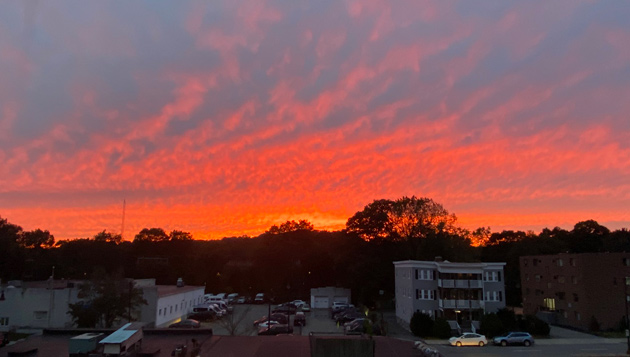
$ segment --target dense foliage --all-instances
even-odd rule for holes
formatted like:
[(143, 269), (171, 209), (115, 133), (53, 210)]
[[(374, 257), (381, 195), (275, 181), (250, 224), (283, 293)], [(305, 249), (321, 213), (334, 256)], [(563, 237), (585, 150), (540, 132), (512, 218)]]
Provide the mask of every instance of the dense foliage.
[(55, 266), (55, 278), (84, 279), (100, 268), (110, 275), (120, 271), (127, 278), (155, 278), (159, 284), (174, 284), (179, 276), (192, 285), (205, 285), (207, 292), (236, 292), (251, 296), (261, 291), (280, 299), (308, 298), (311, 287), (342, 286), (352, 289), (353, 300), (372, 306), (393, 300), (394, 293), (394, 261), (411, 259), (432, 260), (437, 256), (450, 261), (464, 262), (481, 261), (506, 262), (506, 305), (518, 306), (521, 301), (519, 262), (520, 256), (572, 252), (630, 251), (630, 232), (626, 229), (612, 231), (592, 220), (578, 222), (571, 231), (559, 228), (543, 229), (540, 233), (515, 231), (492, 232), (484, 226), (472, 232), (456, 227), (456, 218), (439, 204), (427, 198), (405, 197), (397, 200), (376, 200), (351, 217), (344, 231), (318, 231), (307, 221), (287, 221), (254, 238), (241, 237), (210, 241), (193, 240), (190, 233), (175, 230), (168, 234), (161, 228), (145, 228), (136, 235), (133, 242), (121, 241), (120, 235), (102, 231), (89, 238), (58, 241), (46, 230), (24, 231), (21, 227), (0, 218), (0, 279), (46, 280)]
[(524, 331), (536, 336), (548, 336), (550, 332), (550, 326), (544, 321), (533, 315), (527, 315), (523, 316), (514, 314), (511, 310), (503, 309), (495, 313), (485, 314), (480, 321), (480, 330), (489, 338), (507, 333), (513, 331)]
[(434, 323), (435, 323), (431, 316), (427, 314), (419, 312), (415, 312), (412, 316), (409, 327), (411, 331), (415, 336), (420, 337), (428, 337), (432, 335)]

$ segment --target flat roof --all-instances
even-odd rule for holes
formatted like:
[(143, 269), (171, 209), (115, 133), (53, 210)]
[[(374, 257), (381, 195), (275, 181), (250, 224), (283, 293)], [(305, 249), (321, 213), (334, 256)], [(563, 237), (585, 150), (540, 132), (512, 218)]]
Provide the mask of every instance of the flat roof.
[(158, 293), (158, 297), (162, 297), (184, 293), (191, 292), (202, 289), (202, 295), (205, 290), (205, 286), (188, 286), (178, 287), (175, 285), (156, 285)]
[(122, 343), (126, 341), (136, 333), (142, 329), (139, 325), (132, 326), (132, 323), (127, 323), (117, 330), (110, 335), (101, 340), (100, 343), (105, 344), (117, 344)]

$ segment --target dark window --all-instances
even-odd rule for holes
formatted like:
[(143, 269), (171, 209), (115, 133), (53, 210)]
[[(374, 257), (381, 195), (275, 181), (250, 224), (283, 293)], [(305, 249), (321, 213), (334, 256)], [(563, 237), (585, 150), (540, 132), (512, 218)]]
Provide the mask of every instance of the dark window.
[(418, 280), (418, 269), (415, 269), (415, 279)]
[(573, 298), (574, 302), (578, 302), (579, 300), (578, 295), (577, 293), (573, 293)]

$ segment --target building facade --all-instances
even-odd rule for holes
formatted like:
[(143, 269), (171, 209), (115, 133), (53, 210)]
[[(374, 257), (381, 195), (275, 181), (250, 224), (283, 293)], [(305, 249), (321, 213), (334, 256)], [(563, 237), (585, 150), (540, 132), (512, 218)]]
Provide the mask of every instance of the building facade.
[[(33, 328), (37, 329), (52, 328), (73, 328), (73, 322), (69, 310), (69, 304), (74, 304), (81, 300), (78, 296), (82, 281), (54, 280), (26, 282), (18, 281), (11, 281), (6, 284), (0, 285), (0, 331), (7, 331), (13, 328)], [(194, 305), (203, 302), (204, 286), (197, 286), (155, 285), (155, 279), (134, 280), (134, 286), (142, 289), (144, 298), (148, 304), (141, 306), (139, 315), (133, 317), (149, 327), (162, 327), (186, 317), (191, 312)], [(126, 320), (119, 323), (127, 323)]]
[(630, 276), (630, 253), (584, 253), (580, 254), (569, 254), (526, 256), (520, 258), (521, 282), (524, 314), (535, 314), (551, 323), (587, 330), (597, 327), (602, 330), (618, 328), (625, 314), (625, 279)]
[(334, 287), (321, 287), (319, 288), (311, 288), (311, 307), (316, 309), (329, 308), (332, 306), (333, 302), (351, 303), (351, 291), (350, 289)]
[(407, 327), (415, 311), (427, 314), (434, 318), (439, 317), (449, 320), (452, 326), (462, 326), (473, 325), (485, 313), (495, 312), (505, 306), (504, 263), (457, 263), (436, 259), (436, 261), (419, 261), (411, 260), (394, 262), (395, 275), (396, 315), (400, 324)]

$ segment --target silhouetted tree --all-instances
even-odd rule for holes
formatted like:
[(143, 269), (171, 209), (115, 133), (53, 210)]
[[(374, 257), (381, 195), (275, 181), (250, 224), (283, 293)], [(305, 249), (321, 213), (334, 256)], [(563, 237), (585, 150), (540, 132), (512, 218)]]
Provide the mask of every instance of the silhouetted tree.
[(193, 237), (191, 233), (177, 230), (174, 230), (170, 232), (169, 237), (171, 241), (186, 241), (193, 240)]
[(305, 220), (301, 220), (297, 222), (293, 220), (283, 222), (280, 226), (274, 225), (265, 233), (272, 234), (278, 234), (291, 232), (298, 231), (314, 231), (314, 226), (309, 221)]
[(140, 288), (136, 288), (131, 280), (125, 279), (119, 274), (112, 276), (105, 274), (104, 270), (97, 270), (94, 274), (91, 280), (85, 282), (81, 285), (78, 297), (80, 301), (73, 304), (69, 304), (69, 313), (78, 327), (86, 327), (93, 328), (99, 325), (108, 328), (112, 327), (116, 318), (123, 318), (127, 320), (131, 314), (132, 321), (140, 306), (147, 303)]
[(118, 234), (111, 233), (104, 230), (103, 231), (96, 234), (93, 239), (98, 242), (103, 242), (119, 244), (122, 242), (122, 235)]
[(33, 231), (26, 231), (21, 234), (18, 239), (18, 243), (23, 247), (31, 249), (34, 248), (49, 248), (54, 246), (54, 236), (48, 231), (42, 231), (41, 229), (37, 229)]
[(153, 242), (168, 241), (170, 237), (166, 233), (162, 228), (144, 228), (134, 237), (134, 242)]

